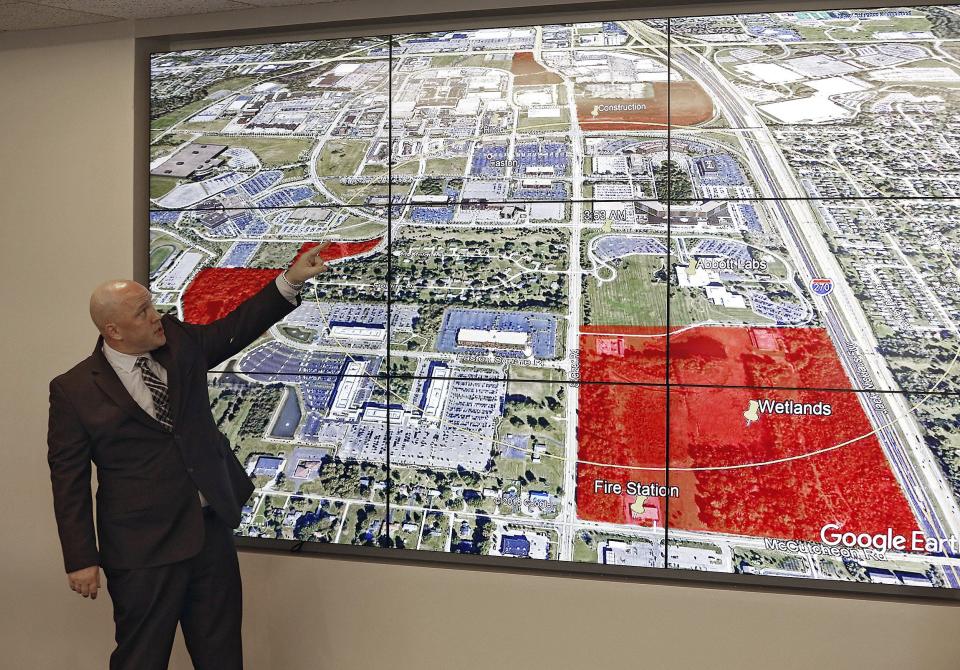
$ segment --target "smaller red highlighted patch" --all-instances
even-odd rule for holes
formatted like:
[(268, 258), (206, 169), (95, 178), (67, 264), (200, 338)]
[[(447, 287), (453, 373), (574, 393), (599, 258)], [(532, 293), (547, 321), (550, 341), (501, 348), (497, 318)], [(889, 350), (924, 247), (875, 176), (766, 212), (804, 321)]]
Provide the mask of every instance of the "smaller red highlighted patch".
[[(194, 324), (207, 324), (227, 315), (244, 301), (255, 294), (281, 273), (281, 268), (206, 268), (198, 273), (183, 295), (183, 315), (186, 322)], [(383, 237), (359, 241), (329, 242), (319, 256), (327, 263), (371, 252), (382, 242)], [(316, 242), (306, 242), (298, 251), (296, 258), (320, 244)]]

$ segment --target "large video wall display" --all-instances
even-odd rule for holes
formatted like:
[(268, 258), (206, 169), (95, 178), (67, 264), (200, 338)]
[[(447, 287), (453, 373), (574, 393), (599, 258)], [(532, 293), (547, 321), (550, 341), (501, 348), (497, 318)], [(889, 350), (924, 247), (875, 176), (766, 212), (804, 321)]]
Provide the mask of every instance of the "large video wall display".
[(272, 279), (298, 254), (322, 242), (329, 269), (305, 287), (301, 306), (208, 377), (213, 415), (257, 485), (237, 533), (264, 546), (339, 544), (488, 557), (485, 563), (582, 564), (621, 575), (625, 566), (844, 582), (949, 589), (960, 587), (960, 12), (946, 6), (592, 22), (230, 47), (154, 54), (151, 61), (150, 282), (158, 307), (192, 323), (214, 321)]

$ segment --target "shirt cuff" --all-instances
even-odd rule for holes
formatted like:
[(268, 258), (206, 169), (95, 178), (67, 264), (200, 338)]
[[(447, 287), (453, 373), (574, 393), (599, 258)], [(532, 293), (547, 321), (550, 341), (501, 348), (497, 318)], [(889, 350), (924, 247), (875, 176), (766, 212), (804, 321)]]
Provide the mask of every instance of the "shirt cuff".
[(278, 289), (282, 296), (288, 300), (292, 304), (297, 305), (297, 297), (304, 284), (295, 285), (287, 280), (283, 272), (281, 272), (275, 281)]

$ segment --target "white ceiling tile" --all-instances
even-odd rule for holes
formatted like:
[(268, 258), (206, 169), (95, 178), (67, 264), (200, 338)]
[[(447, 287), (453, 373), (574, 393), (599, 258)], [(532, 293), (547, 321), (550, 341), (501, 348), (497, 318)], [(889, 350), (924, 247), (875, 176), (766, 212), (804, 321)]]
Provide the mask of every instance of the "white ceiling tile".
[(107, 22), (118, 20), (112, 17), (67, 9), (46, 6), (28, 2), (14, 2), (7, 4), (0, 4), (0, 31), (28, 30)]
[(276, 7), (283, 6), (304, 5), (327, 4), (342, 1), (340, 0), (242, 0), (252, 5), (263, 7)]
[(66, 9), (120, 17), (126, 19), (140, 19), (200, 14), (204, 13), (251, 8), (251, 5), (242, 0), (238, 1), (232, 0), (37, 0), (47, 5)]

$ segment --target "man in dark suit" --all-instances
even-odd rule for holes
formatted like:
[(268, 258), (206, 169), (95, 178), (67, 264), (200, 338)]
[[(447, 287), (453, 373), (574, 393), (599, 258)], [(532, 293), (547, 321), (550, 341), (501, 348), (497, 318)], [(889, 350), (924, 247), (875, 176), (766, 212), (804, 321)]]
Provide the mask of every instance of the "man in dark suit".
[[(51, 382), (48, 446), (56, 518), (70, 589), (95, 600), (103, 567), (114, 608), (117, 646), (110, 658), (110, 670), (166, 669), (178, 622), (197, 670), (232, 670), (242, 668), (241, 629), (241, 580), (231, 529), (239, 525), (241, 508), (253, 491), (252, 483), (213, 420), (207, 393), (207, 371), (239, 352), (299, 304), (299, 288), (324, 269), (321, 245), (300, 256), (284, 273), (225, 317), (208, 325), (192, 325), (156, 313), (149, 290), (132, 281), (108, 281), (91, 295), (90, 314), (101, 335), (91, 356)], [(96, 464), (98, 484), (95, 532), (91, 498), (91, 462)]]

